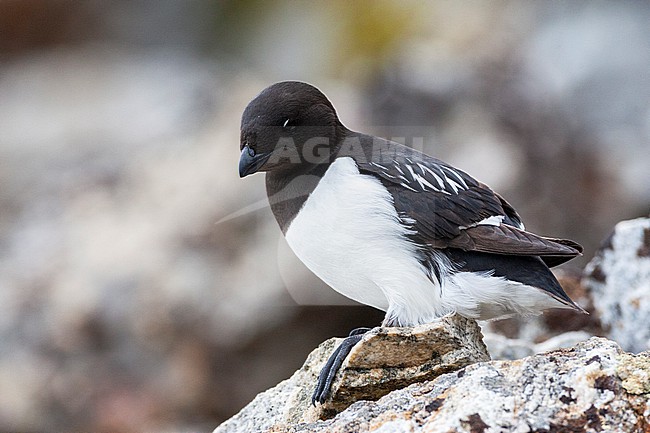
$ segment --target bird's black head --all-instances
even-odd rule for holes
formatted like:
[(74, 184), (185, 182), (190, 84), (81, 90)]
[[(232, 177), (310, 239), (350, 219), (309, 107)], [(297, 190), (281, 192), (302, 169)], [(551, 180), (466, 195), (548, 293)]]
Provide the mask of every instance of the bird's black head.
[(241, 125), (239, 173), (241, 177), (260, 171), (282, 170), (294, 168), (299, 164), (317, 164), (327, 161), (333, 153), (339, 137), (345, 129), (339, 120), (332, 104), (320, 90), (306, 83), (293, 81), (275, 83), (265, 89), (249, 103), (242, 115)]

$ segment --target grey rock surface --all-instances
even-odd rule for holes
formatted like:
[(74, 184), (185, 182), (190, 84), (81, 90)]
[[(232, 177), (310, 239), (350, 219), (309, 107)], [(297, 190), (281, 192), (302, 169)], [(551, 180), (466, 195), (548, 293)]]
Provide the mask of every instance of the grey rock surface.
[(608, 337), (616, 341), (626, 350), (633, 352), (649, 350), (650, 344), (650, 217), (618, 222), (611, 234), (585, 269), (583, 284), (591, 293), (595, 307), (605, 328)]
[(343, 365), (333, 385), (331, 398), (320, 407), (320, 418), (329, 417), (343, 410), (356, 401), (361, 400), (375, 400), (392, 391), (414, 383), (430, 380), (442, 374), (459, 369), (467, 365), (490, 359), (479, 327), (475, 321), (459, 316), (452, 316), (443, 318), (433, 323), (406, 328), (402, 327), (375, 328), (364, 335), (360, 343), (353, 348)]
[[(359, 401), (333, 418), (325, 421), (290, 422), (277, 416), (281, 411), (277, 403), (290, 396), (292, 387), (299, 386), (298, 379), (307, 377), (302, 369), (287, 381), (261, 395), (238, 415), (218, 428), (214, 432), (234, 432), (257, 431), (301, 433), (306, 432), (429, 432), (598, 432), (642, 433), (650, 430), (650, 353), (635, 355), (624, 353), (616, 343), (602, 338), (593, 338), (568, 349), (562, 349), (513, 361), (493, 361), (476, 363), (458, 371), (442, 375), (433, 380), (415, 384), (392, 392), (377, 401)], [(274, 399), (276, 406), (269, 406), (270, 399)], [(317, 358), (311, 356), (306, 365)]]
[(475, 321), (458, 316), (450, 316), (429, 324), (406, 328), (375, 328), (365, 334), (346, 359), (333, 384), (331, 398), (322, 405), (312, 406), (311, 397), (319, 372), (331, 353), (343, 339), (332, 338), (323, 343), (309, 355), (304, 365), (294, 375), (277, 386), (259, 395), (239, 413), (216, 429), (219, 433), (258, 431), (281, 425), (288, 426), (332, 417), (357, 401), (376, 400), (394, 390), (403, 388), (411, 384), (423, 382), (474, 363), (490, 360), (480, 329)]

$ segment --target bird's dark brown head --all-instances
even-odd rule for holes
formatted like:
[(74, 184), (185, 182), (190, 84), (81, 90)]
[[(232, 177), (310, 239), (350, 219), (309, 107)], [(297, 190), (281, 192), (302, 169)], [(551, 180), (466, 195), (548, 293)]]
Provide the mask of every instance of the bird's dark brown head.
[(265, 89), (249, 103), (242, 115), (241, 125), (239, 173), (241, 177), (260, 171), (282, 170), (290, 169), (298, 164), (317, 164), (328, 160), (345, 128), (339, 120), (332, 104), (320, 90), (306, 83), (293, 81), (275, 83)]

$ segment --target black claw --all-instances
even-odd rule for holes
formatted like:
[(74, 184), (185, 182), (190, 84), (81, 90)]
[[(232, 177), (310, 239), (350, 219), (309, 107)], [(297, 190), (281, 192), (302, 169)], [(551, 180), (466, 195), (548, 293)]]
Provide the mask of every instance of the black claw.
[(331, 394), (331, 387), (335, 377), (343, 362), (354, 346), (370, 328), (357, 328), (350, 332), (349, 336), (338, 346), (330, 356), (321, 371), (319, 375), (316, 387), (312, 396), (312, 404), (315, 406), (317, 402), (323, 404)]

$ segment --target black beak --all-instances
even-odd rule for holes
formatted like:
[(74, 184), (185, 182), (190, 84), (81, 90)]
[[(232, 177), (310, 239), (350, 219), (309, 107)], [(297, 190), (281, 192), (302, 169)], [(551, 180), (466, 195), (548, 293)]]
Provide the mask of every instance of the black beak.
[(242, 149), (239, 164), (239, 174), (242, 178), (250, 174), (257, 172), (262, 165), (269, 159), (271, 153), (260, 153), (256, 154), (254, 150), (247, 145)]

